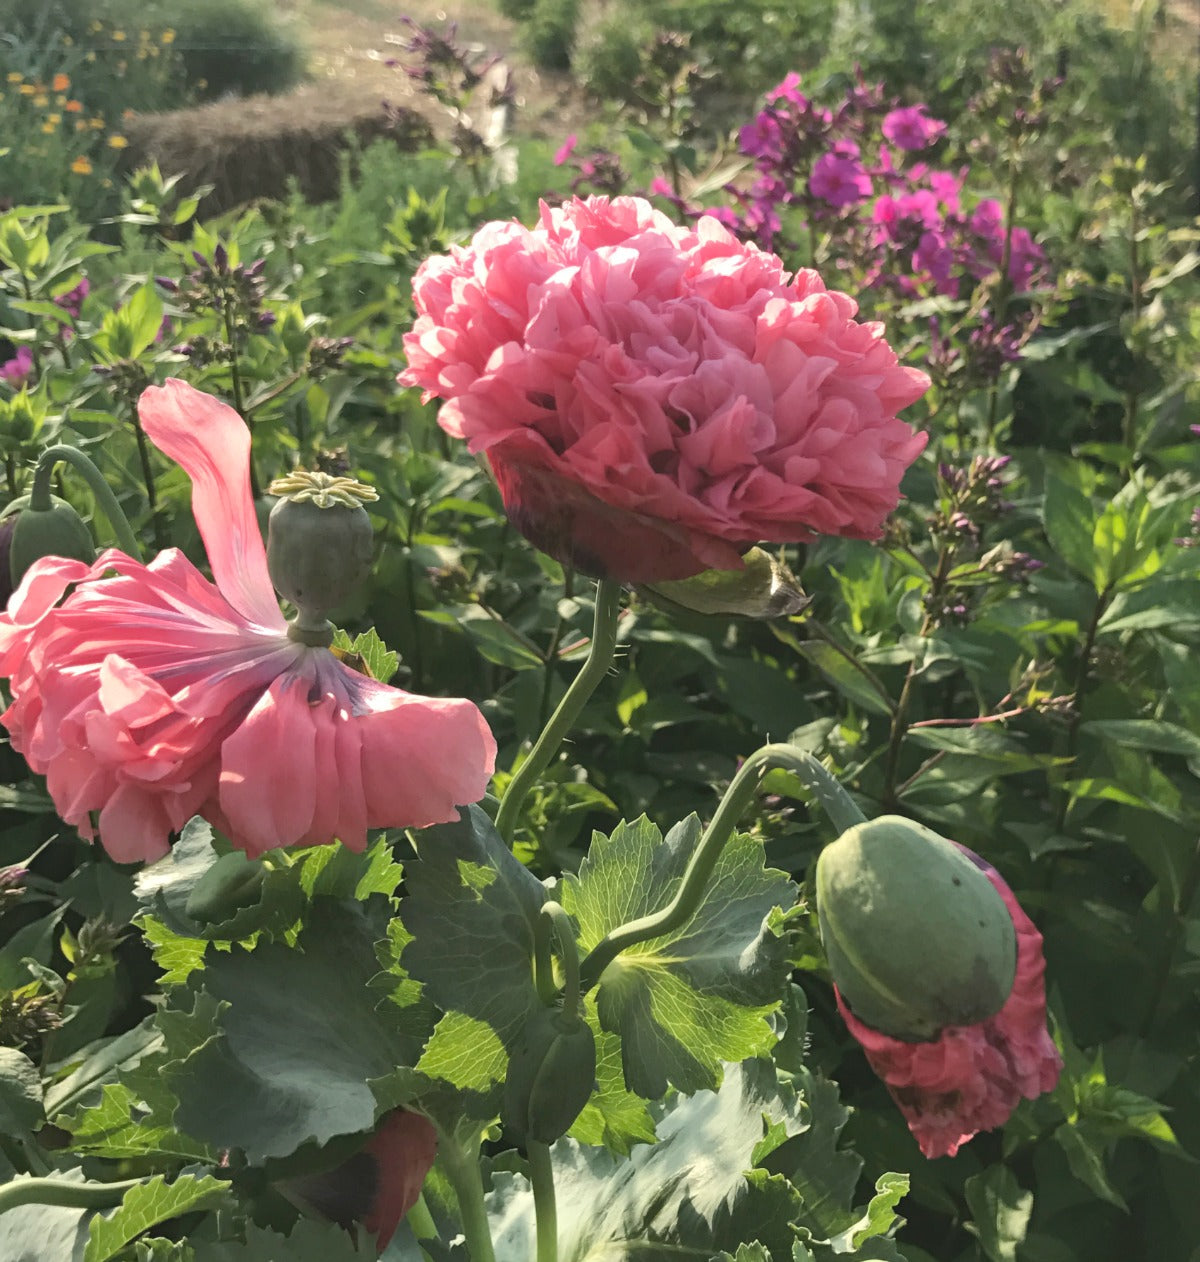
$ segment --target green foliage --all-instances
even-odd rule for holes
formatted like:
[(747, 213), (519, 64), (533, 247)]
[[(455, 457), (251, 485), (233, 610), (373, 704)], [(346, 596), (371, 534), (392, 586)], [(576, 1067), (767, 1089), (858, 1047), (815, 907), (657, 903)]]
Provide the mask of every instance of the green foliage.
[(158, 21), (176, 31), (176, 41), (188, 86), (201, 100), (214, 100), (231, 93), (241, 96), (257, 93), (282, 93), (295, 85), (305, 72), (305, 54), (297, 35), (263, 0), (213, 0), (199, 7), (176, 0), (156, 0), (154, 11)]
[(579, 0), (533, 0), (522, 33), (523, 43), (535, 65), (549, 70), (567, 70), (571, 65), (572, 53), (579, 10)]

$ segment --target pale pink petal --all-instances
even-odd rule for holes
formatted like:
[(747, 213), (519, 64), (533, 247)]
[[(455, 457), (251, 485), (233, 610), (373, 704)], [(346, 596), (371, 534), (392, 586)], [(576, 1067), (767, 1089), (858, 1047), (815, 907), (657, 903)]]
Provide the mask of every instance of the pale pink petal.
[(177, 379), (169, 379), (163, 387), (149, 386), (139, 400), (138, 413), (146, 433), (159, 449), (182, 466), (193, 482), (192, 508), (216, 583), (230, 604), (247, 619), (273, 630), (285, 627), (269, 578), (264, 547), (251, 494), (249, 473), (250, 435), (246, 424), (233, 408)]

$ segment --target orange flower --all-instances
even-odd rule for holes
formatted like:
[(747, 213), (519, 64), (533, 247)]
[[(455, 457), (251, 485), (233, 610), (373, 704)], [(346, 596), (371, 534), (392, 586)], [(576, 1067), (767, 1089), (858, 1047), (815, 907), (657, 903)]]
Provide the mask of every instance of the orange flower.
[(71, 84), (69, 76), (63, 73), (59, 73), (54, 76), (52, 83), (52, 90), (55, 92), (65, 92), (70, 88)]
[(80, 155), (74, 159), (70, 168), (72, 172), (81, 175), (88, 175), (92, 173), (93, 168), (89, 159), (85, 155)]
[(81, 113), (83, 109), (82, 103), (76, 99), (70, 99), (65, 103), (64, 108), (67, 113)]

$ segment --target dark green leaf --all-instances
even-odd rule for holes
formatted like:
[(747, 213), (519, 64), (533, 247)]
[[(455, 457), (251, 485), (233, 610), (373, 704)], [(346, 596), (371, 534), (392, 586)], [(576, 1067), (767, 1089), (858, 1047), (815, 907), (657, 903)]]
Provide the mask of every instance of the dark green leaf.
[(1002, 1165), (994, 1165), (965, 1181), (965, 1195), (975, 1220), (969, 1226), (987, 1257), (993, 1262), (1016, 1262), (1018, 1246), (1024, 1241), (1033, 1207), (1033, 1195), (1021, 1189), (1012, 1172)]

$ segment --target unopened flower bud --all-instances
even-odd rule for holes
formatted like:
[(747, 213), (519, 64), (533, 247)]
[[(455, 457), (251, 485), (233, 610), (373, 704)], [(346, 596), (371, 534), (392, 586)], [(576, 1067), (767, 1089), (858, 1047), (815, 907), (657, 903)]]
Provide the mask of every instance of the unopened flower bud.
[(894, 1038), (917, 1043), (934, 1040), (945, 1026), (971, 1026), (999, 1012), (1013, 989), (1017, 946), (1013, 920), (995, 886), (963, 850), (922, 825), (898, 816), (886, 816), (852, 827), (820, 854), (816, 870), (817, 899), (821, 933), (834, 982), (853, 1014), (866, 1025)]
[(4, 511), (5, 518), (15, 517), (8, 552), (9, 575), (13, 590), (19, 585), (25, 573), (36, 560), (48, 556), (66, 557), (90, 564), (95, 558), (95, 545), (90, 531), (71, 504), (51, 495), (49, 508), (40, 511), (31, 507), (31, 496), (23, 496), (9, 504)]
[(566, 1133), (584, 1108), (595, 1089), (596, 1053), (593, 1032), (581, 1015), (550, 1008), (538, 1008), (528, 1020), (510, 1057), (505, 1086), (503, 1121), (517, 1139), (552, 1143)]
[(348, 478), (317, 472), (300, 471), (270, 484), (269, 493), (283, 496), (271, 511), (268, 528), (267, 558), (270, 577), (277, 591), (300, 611), (296, 625), (301, 631), (320, 627), (328, 612), (344, 602), (370, 571), (373, 548), (373, 528), (363, 505), (379, 498), (372, 488)]

